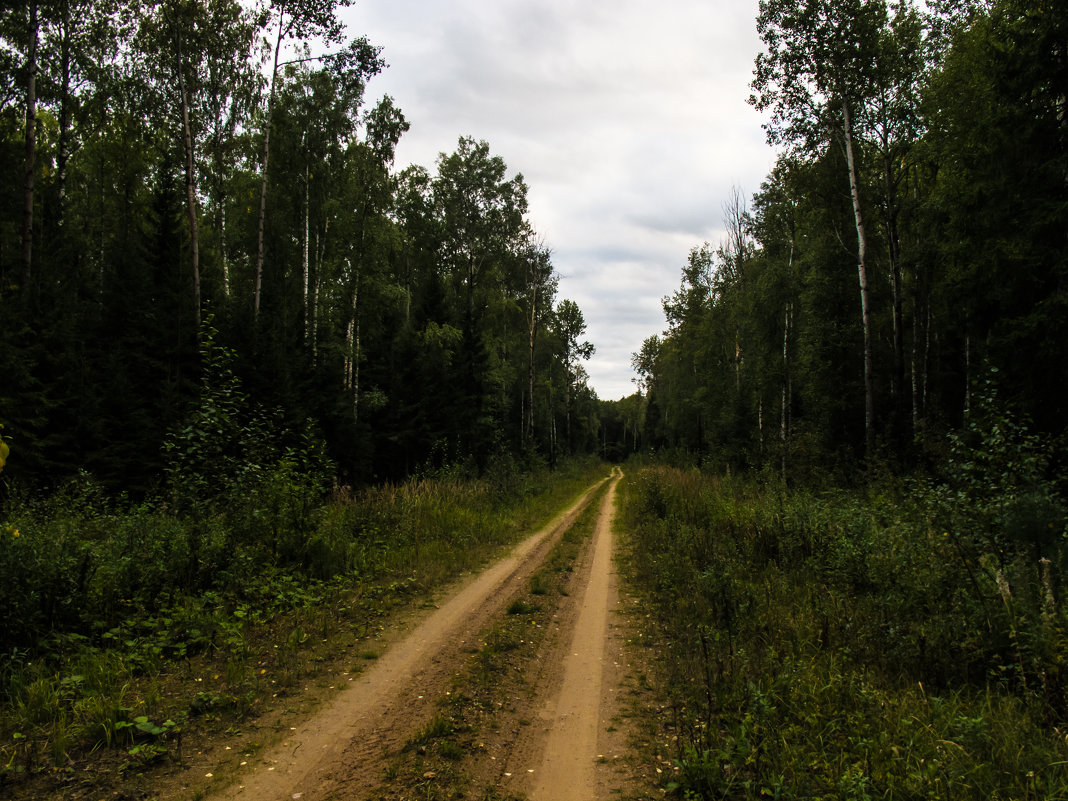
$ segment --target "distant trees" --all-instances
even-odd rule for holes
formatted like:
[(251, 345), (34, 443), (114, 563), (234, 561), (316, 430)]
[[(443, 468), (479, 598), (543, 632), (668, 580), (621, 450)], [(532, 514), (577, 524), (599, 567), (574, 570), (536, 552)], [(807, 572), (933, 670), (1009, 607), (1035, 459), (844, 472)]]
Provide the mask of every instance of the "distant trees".
[[(879, 0), (763, 0), (757, 25), (766, 47), (755, 63), (753, 104), (771, 113), (768, 141), (783, 146), (778, 163), (753, 199), (752, 211), (727, 215), (728, 242), (720, 249), (696, 248), (683, 268), (681, 289), (663, 302), (669, 326), (664, 338), (650, 339), (634, 359), (644, 397), (644, 438), (648, 444), (676, 445), (734, 463), (816, 458), (817, 454), (866, 453), (910, 458), (940, 430), (958, 426), (969, 409), (969, 385), (990, 368), (997, 369), (1003, 396), (1047, 432), (1063, 435), (1068, 378), (1064, 306), (1068, 255), (1068, 115), (1063, 97), (1068, 61), (1064, 16), (1045, 0), (998, 0), (988, 3), (934, 3), (922, 11), (910, 3)], [(731, 255), (738, 220), (753, 246)], [(859, 313), (850, 287), (849, 270), (861, 286)]]
[(81, 468), (133, 493), (150, 489), (173, 458), (161, 449), (201, 391), (205, 367), (198, 339), (210, 314), (212, 342), (232, 354), (233, 377), (281, 431), (321, 430), (344, 481), (370, 481), (456, 461), (483, 468), (496, 456), (550, 457), (559, 430), (580, 419), (574, 447), (595, 448), (599, 420), (556, 304), (556, 278), (548, 248), (538, 242), (526, 218), (526, 185), (482, 140), (466, 137), (429, 169), (394, 170), (394, 152), (409, 123), (389, 97), (368, 104), (366, 83), (384, 67), (377, 48), (362, 38), (346, 38), (336, 15), (338, 2), (277, 2), (256, 10), (232, 0), (170, 0), (135, 7), (116, 0), (25, 1), (0, 12), (0, 162), (8, 189), (0, 207), (0, 423), (20, 456), (4, 474), (54, 481)]

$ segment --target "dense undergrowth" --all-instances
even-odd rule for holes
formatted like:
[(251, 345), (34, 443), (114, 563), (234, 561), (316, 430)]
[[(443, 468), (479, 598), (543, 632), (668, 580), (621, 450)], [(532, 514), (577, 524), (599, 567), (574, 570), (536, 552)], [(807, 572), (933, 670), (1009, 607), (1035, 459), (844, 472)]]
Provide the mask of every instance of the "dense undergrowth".
[[(101, 748), (124, 755), (137, 770), (165, 754), (181, 761), (181, 732), (207, 711), (219, 719), (239, 720), (255, 712), (254, 706), (308, 673), (301, 651), (338, 634), (352, 642), (374, 630), (380, 616), (473, 567), (544, 520), (605, 471), (594, 459), (530, 472), (506, 457), (477, 479), (461, 468), (433, 471), (405, 483), (358, 490), (327, 487), (328, 468), (310, 436), (271, 440), (276, 424), (250, 406), (222, 356), (208, 378), (200, 404), (168, 441), (170, 473), (164, 490), (144, 502), (110, 497), (86, 476), (40, 498), (9, 491), (0, 516), (0, 784), (43, 771), (67, 771)], [(211, 692), (176, 689), (168, 677), (196, 672), (215, 679)]]
[(684, 798), (1001, 799), (1068, 799), (1068, 557), (1063, 499), (1050, 475), (1050, 448), (1017, 423), (988, 406), (974, 414), (966, 431), (953, 438), (942, 477), (907, 481), (882, 477), (862, 489), (821, 491), (785, 487), (778, 476), (726, 477), (660, 466), (631, 471), (624, 485), (625, 528), (631, 535), (633, 569), (654, 610), (666, 687), (672, 705), (679, 771), (671, 788)]

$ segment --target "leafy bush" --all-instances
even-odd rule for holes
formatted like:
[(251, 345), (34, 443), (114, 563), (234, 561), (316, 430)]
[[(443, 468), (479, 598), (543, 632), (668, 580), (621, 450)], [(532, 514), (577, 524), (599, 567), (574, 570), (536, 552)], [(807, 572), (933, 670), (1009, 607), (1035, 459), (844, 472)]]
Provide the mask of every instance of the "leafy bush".
[(281, 412), (270, 413), (252, 403), (244, 392), (232, 366), (236, 356), (233, 351), (215, 344), (216, 334), (209, 321), (202, 332), (201, 351), (202, 374), (200, 396), (181, 423), (168, 433), (163, 446), (166, 463), (165, 471), (170, 500), (181, 510), (213, 510), (275, 481), (279, 472), (286, 473), (288, 478), (299, 476), (303, 486), (322, 492), (333, 473), (323, 440), (315, 431), (312, 421), (306, 421), (302, 430), (295, 433), (282, 423)]

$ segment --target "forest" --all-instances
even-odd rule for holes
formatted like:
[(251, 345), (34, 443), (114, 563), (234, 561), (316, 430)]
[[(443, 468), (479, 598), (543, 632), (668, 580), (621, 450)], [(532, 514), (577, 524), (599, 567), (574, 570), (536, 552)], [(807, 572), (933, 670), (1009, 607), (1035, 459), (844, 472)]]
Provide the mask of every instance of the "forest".
[(348, 35), (338, 16), (345, 0), (255, 5), (233, 1), (147, 3), (106, 0), (38, 1), (11, 6), (0, 19), (0, 146), (6, 187), (0, 218), (0, 360), (2, 433), (14, 449), (7, 476), (50, 485), (84, 472), (111, 489), (144, 496), (178, 458), (193, 458), (187, 433), (214, 358), (224, 354), (247, 402), (220, 449), (241, 450), (237, 429), (255, 419), (279, 452), (309, 436), (324, 443), (341, 483), (361, 485), (465, 461), (478, 474), (495, 456), (525, 460), (587, 450), (596, 438), (596, 401), (580, 363), (591, 354), (581, 308), (558, 295), (550, 251), (527, 220), (527, 186), (484, 141), (465, 136), (432, 166), (393, 170), (394, 151), (409, 123), (389, 96), (370, 101), (366, 84), (386, 67), (378, 45)]
[(780, 157), (751, 202), (737, 189), (724, 210), (725, 240), (692, 248), (678, 291), (663, 300), (668, 330), (647, 338), (632, 360), (643, 390), (645, 446), (679, 449), (722, 468), (776, 464), (845, 471), (865, 458), (886, 460), (903, 469), (939, 462), (947, 433), (959, 430), (984, 391), (1063, 449), (1068, 391), (1068, 29), (1058, 4), (1033, 0), (987, 2), (890, 3), (855, 0), (793, 3), (764, 0), (757, 23), (764, 49), (756, 60), (750, 102), (768, 115), (767, 138)]
[[(1068, 701), (1068, 15), (1052, 0), (760, 0), (750, 103), (763, 114), (777, 163), (751, 198), (736, 187), (723, 209), (723, 241), (694, 243), (675, 292), (662, 300), (667, 326), (635, 346), (635, 393), (618, 401), (597, 398), (583, 366), (594, 354), (582, 308), (560, 294), (549, 239), (528, 218), (526, 181), (476, 136), (464, 136), (432, 165), (396, 169), (394, 153), (410, 125), (390, 96), (372, 100), (369, 85), (386, 67), (379, 44), (347, 33), (338, 16), (349, 0), (19, 0), (0, 17), (0, 528), (0, 785), (50, 793), (79, 774), (88, 787), (182, 763), (182, 739), (220, 737), (311, 677), (378, 626), (514, 542), (604, 472), (604, 460), (623, 463), (620, 565), (643, 605), (645, 648), (674, 762), (657, 789), (678, 798), (1051, 798), (1068, 796)], [(218, 683), (189, 691), (194, 672)]]
[(876, 0), (762, 0), (756, 24), (763, 45), (754, 65), (750, 103), (767, 114), (766, 135), (779, 157), (751, 200), (735, 189), (724, 209), (725, 239), (692, 248), (677, 291), (662, 300), (668, 326), (634, 352), (643, 453), (657, 456), (633, 465), (623, 504), (630, 570), (655, 621), (651, 627), (674, 747), (673, 775), (663, 788), (681, 798), (1038, 799), (1066, 797), (1068, 648), (1068, 463), (1068, 18), (1061, 4), (1040, 0), (911, 3)]

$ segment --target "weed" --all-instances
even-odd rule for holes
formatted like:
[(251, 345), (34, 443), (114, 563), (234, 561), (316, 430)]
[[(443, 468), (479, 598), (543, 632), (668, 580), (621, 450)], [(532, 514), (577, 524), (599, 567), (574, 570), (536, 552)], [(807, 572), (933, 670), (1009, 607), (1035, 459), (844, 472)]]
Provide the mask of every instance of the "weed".
[(543, 596), (547, 594), (549, 590), (549, 580), (544, 571), (539, 571), (531, 578), (530, 587), (530, 591), (532, 595), (539, 596)]
[(968, 538), (934, 519), (964, 521), (968, 494), (958, 497), (936, 486), (908, 494), (892, 483), (866, 493), (811, 493), (742, 479), (715, 477), (660, 467), (636, 472), (624, 485), (624, 513), (630, 535), (629, 567), (650, 604), (653, 624), (641, 642), (666, 657), (659, 660), (671, 712), (678, 771), (668, 787), (683, 797), (834, 797), (847, 799), (946, 797), (982, 799), (1059, 797), (1068, 793), (1068, 780), (1059, 768), (1068, 758), (1063, 704), (1063, 661), (1068, 652), (1062, 625), (1051, 622), (1063, 618), (1065, 549), (1047, 544), (1049, 564), (1035, 560), (1030, 539), (1014, 550), (994, 551), (1004, 532)]
[(438, 744), (438, 752), (440, 756), (451, 761), (458, 761), (465, 756), (465, 750), (458, 744), (451, 740), (444, 740)]
[(482, 654), (494, 655), (514, 650), (519, 647), (520, 641), (520, 635), (508, 627), (503, 626), (499, 626), (490, 631), (486, 639), (486, 644), (482, 650)]
[(446, 714), (439, 712), (418, 732), (407, 742), (405, 748), (409, 749), (428, 745), (433, 742), (450, 736), (455, 732), (452, 720)]
[(507, 613), (511, 615), (527, 615), (540, 610), (538, 606), (530, 603), (523, 599), (517, 598), (511, 602), (507, 609)]

